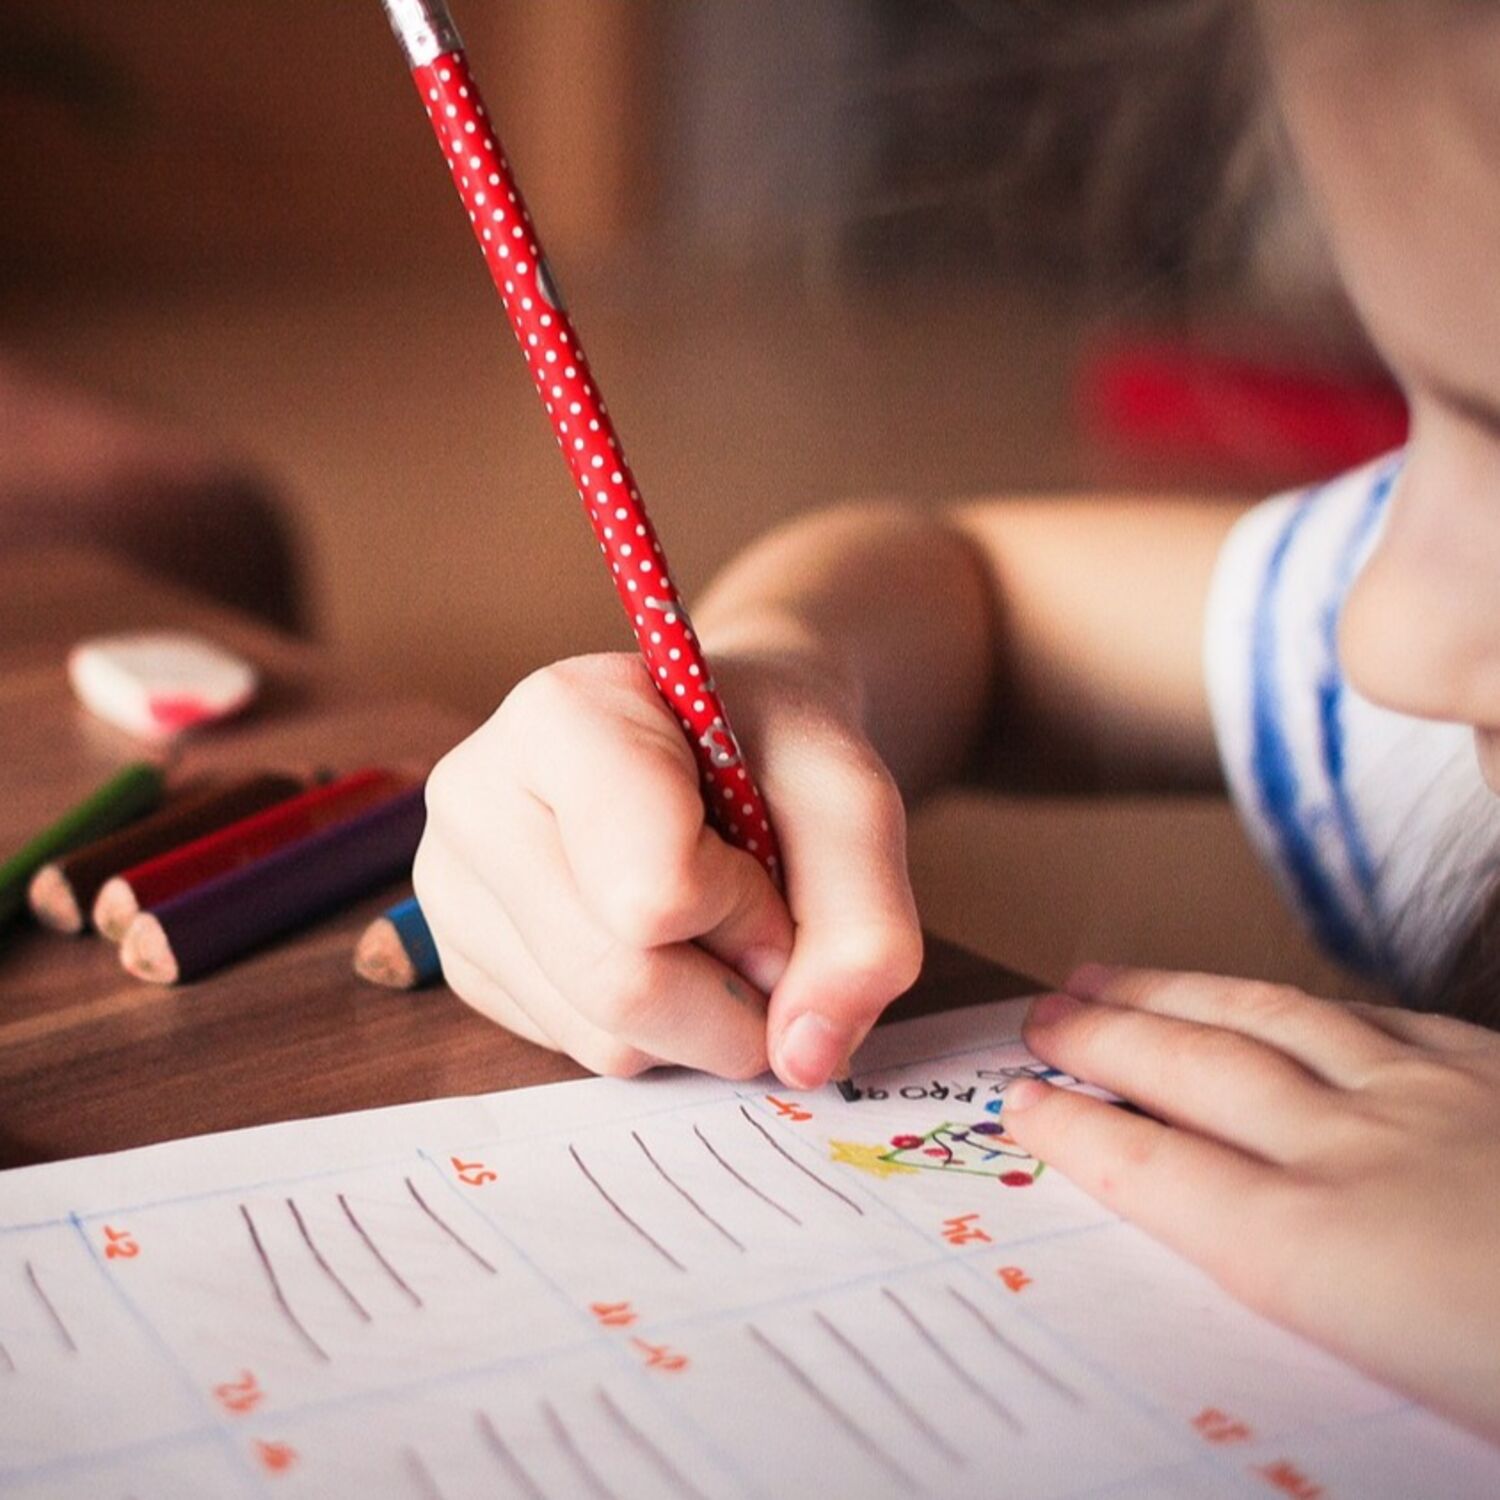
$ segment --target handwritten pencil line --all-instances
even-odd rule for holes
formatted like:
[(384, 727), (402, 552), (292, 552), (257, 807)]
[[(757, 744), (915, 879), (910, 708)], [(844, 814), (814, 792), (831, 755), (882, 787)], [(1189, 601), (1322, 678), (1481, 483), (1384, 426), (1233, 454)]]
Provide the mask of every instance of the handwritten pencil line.
[(694, 1134), (718, 1164), (747, 1190), (798, 1227), (802, 1227), (802, 1222), (800, 1218), (748, 1180), (716, 1149), (703, 1133), (700, 1127), (695, 1124), (692, 1128)]
[(407, 1446), (402, 1449), (403, 1459), (414, 1484), (426, 1500), (444, 1500), (443, 1492), (424, 1460), (414, 1447)]
[(964, 1455), (951, 1444), (875, 1362), (821, 1311), (814, 1311), (814, 1318), (820, 1325), (859, 1366), (870, 1379), (940, 1453), (957, 1465), (963, 1466), (967, 1461)]
[(864, 1208), (855, 1200), (826, 1181), (787, 1151), (745, 1105), (741, 1103), (740, 1112), (769, 1145), (791, 1165), (824, 1190), (842, 1201), (860, 1216), (864, 1216)]
[(6, 1369), (10, 1373), (16, 1373), (17, 1367), (13, 1358), (4, 1344), (0, 1342), (0, 1361), (3, 1361)]
[(1037, 1359), (1002, 1332), (994, 1321), (974, 1302), (957, 1288), (950, 1286), (946, 1289), (954, 1299), (965, 1308), (1002, 1348), (1040, 1380), (1075, 1405), (1081, 1406), (1086, 1403), (1079, 1392), (1041, 1364)]
[(527, 1500), (546, 1500), (545, 1493), (526, 1469), (503, 1438), (486, 1412), (480, 1410), (475, 1412), (475, 1422), (487, 1447), (514, 1485), (521, 1490)]
[(748, 1335), (792, 1378), (793, 1382), (840, 1426), (857, 1446), (900, 1482), (912, 1490), (918, 1488), (914, 1477), (831, 1396), (818, 1385), (803, 1367), (754, 1325), (746, 1324)]
[(313, 1355), (322, 1362), (330, 1362), (330, 1356), (304, 1325), (290, 1305), (276, 1271), (267, 1253), (254, 1220), (247, 1206), (241, 1202), (239, 1211), (248, 1230), (254, 1250), (269, 1284), (275, 1301), (290, 1325)]
[(422, 1196), (409, 1175), (403, 1179), (411, 1196), (425, 1215), (484, 1270), (491, 1275), (497, 1274), (497, 1267), (470, 1244), (450, 1225), (435, 1212)]
[(28, 1259), (25, 1263), (25, 1274), (35, 1296), (41, 1304), (60, 1339), (69, 1352), (75, 1354), (79, 1352), (78, 1346), (61, 1315), (42, 1285), (33, 1263)]
[(584, 1161), (574, 1145), (570, 1143), (568, 1147), (569, 1153), (583, 1175), (599, 1195), (618, 1217), (665, 1260), (681, 1272), (686, 1272), (687, 1267), (625, 1210), (603, 1186)]
[(599, 1386), (595, 1391), (596, 1398), (613, 1424), (631, 1445), (647, 1459), (670, 1485), (690, 1500), (707, 1500), (707, 1498), (654, 1442), (629, 1418), (605, 1389)]
[(617, 1500), (616, 1494), (589, 1461), (550, 1401), (544, 1400), (539, 1404), (545, 1420), (555, 1442), (589, 1490), (601, 1500)]
[(304, 1242), (318, 1265), (342, 1294), (357, 1315), (365, 1322), (372, 1322), (372, 1316), (332, 1266), (314, 1240), (307, 1224), (294, 1198), (286, 1197), (285, 1202)]
[(636, 1130), (631, 1130), (631, 1136), (656, 1173), (702, 1218), (724, 1238), (742, 1252), (746, 1250), (746, 1245), (704, 1208), (697, 1199), (672, 1177), (659, 1162)]
[(341, 1192), (336, 1197), (349, 1223), (377, 1263), (400, 1290), (419, 1308), (425, 1306), (422, 1297), (401, 1275), (376, 1245), (365, 1227), (356, 1215), (345, 1194)]
[(964, 1386), (970, 1389), (983, 1404), (1018, 1435), (1026, 1430), (1013, 1412), (973, 1377), (899, 1295), (887, 1286), (881, 1288), (881, 1295), (895, 1307), (919, 1338)]

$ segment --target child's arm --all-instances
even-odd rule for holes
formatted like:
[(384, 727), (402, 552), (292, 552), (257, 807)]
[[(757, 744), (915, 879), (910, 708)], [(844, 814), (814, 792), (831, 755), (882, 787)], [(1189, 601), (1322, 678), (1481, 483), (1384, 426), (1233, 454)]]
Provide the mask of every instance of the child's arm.
[(1032, 1009), (1025, 1038), (1045, 1061), (1115, 1090), (1151, 1113), (1146, 1117), (1037, 1082), (1007, 1092), (1004, 1119), (1016, 1140), (1104, 1202), (1207, 1269), (1233, 1296), (1500, 1443), (1500, 1037), (1452, 1018), (1316, 1000), (1282, 987), (1196, 975), (1091, 968), (1075, 974), (1065, 995), (1047, 997)]
[(1067, 769), (1075, 781), (1210, 780), (1214, 758), (1199, 664), (1202, 609), (1213, 560), (1235, 507), (1060, 501), (975, 506), (945, 518), (877, 505), (814, 517), (766, 538), (731, 567), (694, 615), (776, 824), (787, 874), (784, 900), (751, 856), (729, 848), (706, 825), (695, 765), (678, 725), (634, 656), (599, 656), (558, 663), (527, 678), (487, 724), (445, 758), (428, 783), (429, 820), (414, 875), (450, 984), (470, 1003), (523, 1036), (568, 1052), (598, 1072), (630, 1073), (664, 1060), (747, 1077), (771, 1062), (793, 1086), (821, 1086), (918, 971), (922, 939), (907, 875), (903, 800), (979, 762)]
[(835, 658), (859, 688), (864, 729), (909, 795), (976, 768), (1007, 784), (1039, 780), (1053, 788), (1216, 785), (1218, 768), (1202, 681), (1201, 634), (1209, 577), (1223, 538), (1243, 509), (1233, 502), (1063, 498), (979, 502), (946, 514), (919, 513), (893, 505), (847, 506), (774, 531), (729, 566), (696, 613), (709, 652), (764, 649), (769, 643), (803, 640)]

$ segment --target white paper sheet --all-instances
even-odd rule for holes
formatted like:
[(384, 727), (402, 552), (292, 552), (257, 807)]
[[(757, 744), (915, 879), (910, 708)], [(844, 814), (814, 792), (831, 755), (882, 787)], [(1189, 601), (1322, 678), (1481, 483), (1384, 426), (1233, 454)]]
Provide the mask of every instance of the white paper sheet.
[(1082, 1496), (1492, 1497), (1500, 1493), (1500, 1454), (1236, 1306), (1203, 1277), (1026, 1156), (1003, 1135), (1003, 1088), (1029, 1057), (1015, 1040), (1021, 1009), (1013, 1002), (890, 1028), (861, 1055), (859, 1102), (684, 1076), (576, 1083), (270, 1127), (0, 1175), (0, 1494), (133, 1500), (155, 1497), (562, 1497)]

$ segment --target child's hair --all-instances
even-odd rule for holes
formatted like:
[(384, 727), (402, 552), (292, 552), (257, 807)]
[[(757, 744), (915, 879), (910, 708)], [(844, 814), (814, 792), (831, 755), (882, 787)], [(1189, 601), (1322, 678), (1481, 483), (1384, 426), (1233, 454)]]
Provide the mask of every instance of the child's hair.
[(1361, 766), (1347, 765), (1351, 790), (1366, 810), (1362, 820), (1372, 862), (1372, 928), (1366, 961), (1374, 978), (1391, 989), (1409, 1007), (1455, 1015), (1490, 1026), (1500, 1025), (1500, 802), (1480, 776), (1472, 732), (1460, 724), (1439, 724), (1382, 713), (1374, 740), (1380, 749)]
[[(1415, 1009), (1442, 1012), (1500, 1031), (1500, 800), (1488, 788), (1470, 795), (1451, 817), (1451, 841), (1434, 849), (1422, 882), (1402, 916), (1404, 925), (1428, 924), (1424, 932), (1413, 932), (1413, 947), (1426, 944), (1433, 957), (1424, 981), (1401, 998)], [(1444, 795), (1443, 776), (1434, 779), (1434, 795)]]
[[(1246, 0), (950, 0), (942, 7), (895, 0), (891, 46), (912, 80), (878, 179), (899, 189), (905, 173), (913, 190), (936, 169), (948, 174), (954, 214), (977, 202), (988, 207), (996, 245), (1003, 256), (1043, 259), (1049, 269), (1069, 268), (1106, 286), (1145, 282), (1164, 287), (1254, 280), (1264, 289), (1289, 280), (1324, 291), (1332, 281), (1311, 216), (1306, 213), (1269, 83), (1254, 7)], [(930, 193), (918, 218), (932, 220)]]

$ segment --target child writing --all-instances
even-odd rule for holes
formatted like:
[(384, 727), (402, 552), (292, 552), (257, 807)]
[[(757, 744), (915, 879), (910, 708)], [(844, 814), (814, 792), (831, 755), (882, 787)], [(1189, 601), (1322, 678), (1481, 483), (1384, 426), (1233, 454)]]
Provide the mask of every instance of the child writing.
[[(1410, 398), (1413, 433), (1404, 454), (1332, 484), (1243, 512), (1186, 502), (981, 502), (936, 517), (873, 505), (813, 517), (767, 538), (732, 565), (696, 610), (696, 623), (777, 823), (786, 893), (708, 830), (689, 747), (633, 655), (566, 660), (532, 676), (434, 772), (416, 882), (453, 988), (498, 1023), (604, 1073), (627, 1075), (666, 1061), (748, 1078), (769, 1064), (792, 1087), (824, 1085), (918, 970), (922, 945), (905, 863), (904, 802), (963, 775), (1003, 780), (1027, 764), (1065, 765), (1079, 786), (1210, 786), (1225, 777), (1255, 841), (1321, 939), (1431, 1009), (1500, 1017), (1500, 976), (1487, 984), (1484, 940), (1500, 773), (1500, 10), (1476, 0), (1260, 0), (1260, 27), (1287, 126), (1356, 306)], [(1146, 1115), (1028, 1082), (1007, 1096), (1006, 1121), (1026, 1148), (1205, 1268), (1247, 1303), (1500, 1442), (1500, 1037), (1455, 1016), (1344, 1005), (1260, 983), (1089, 966), (1032, 1008), (1025, 1035), (1041, 1058), (1138, 1102)]]

